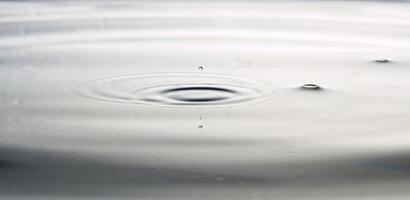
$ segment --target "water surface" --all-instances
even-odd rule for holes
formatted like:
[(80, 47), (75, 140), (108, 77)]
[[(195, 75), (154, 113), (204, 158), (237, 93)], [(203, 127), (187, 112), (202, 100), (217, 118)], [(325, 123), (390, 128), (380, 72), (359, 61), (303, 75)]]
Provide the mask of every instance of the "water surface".
[(0, 1), (0, 188), (0, 199), (313, 199), (408, 199), (410, 179), (410, 106), (410, 4), (404, 1), (118, 1)]

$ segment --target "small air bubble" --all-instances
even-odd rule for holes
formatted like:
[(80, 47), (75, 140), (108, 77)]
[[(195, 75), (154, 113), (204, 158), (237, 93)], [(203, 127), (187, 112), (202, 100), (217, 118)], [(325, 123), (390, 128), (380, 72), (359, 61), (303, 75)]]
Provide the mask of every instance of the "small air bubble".
[(203, 70), (203, 67), (201, 66), (198, 67), (199, 70)]
[(198, 128), (201, 129), (204, 127), (201, 125), (199, 125)]
[(303, 89), (312, 90), (317, 90), (321, 89), (321, 87), (315, 84), (306, 84), (300, 87)]
[(390, 61), (391, 60), (380, 58), (382, 59), (375, 59), (374, 62), (379, 63), (389, 63)]

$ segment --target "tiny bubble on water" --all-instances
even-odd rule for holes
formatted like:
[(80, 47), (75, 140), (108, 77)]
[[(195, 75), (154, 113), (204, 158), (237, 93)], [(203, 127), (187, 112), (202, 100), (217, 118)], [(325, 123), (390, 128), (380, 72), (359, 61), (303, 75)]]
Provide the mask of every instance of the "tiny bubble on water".
[(390, 62), (390, 60), (381, 58), (382, 59), (375, 59), (374, 62), (379, 63), (386, 63)]
[(321, 87), (315, 84), (306, 84), (300, 87), (303, 89), (312, 90), (317, 90), (321, 89)]

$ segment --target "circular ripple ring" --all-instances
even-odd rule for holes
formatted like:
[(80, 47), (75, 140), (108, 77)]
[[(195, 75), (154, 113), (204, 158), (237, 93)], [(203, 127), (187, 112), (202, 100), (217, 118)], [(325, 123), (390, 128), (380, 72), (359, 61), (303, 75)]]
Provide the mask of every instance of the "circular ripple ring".
[(261, 82), (243, 77), (220, 74), (182, 73), (154, 73), (150, 74), (122, 74), (93, 78), (82, 81), (76, 85), (75, 90), (77, 94), (84, 99), (92, 100), (105, 103), (114, 103), (134, 105), (176, 106), (182, 107), (191, 106), (197, 107), (202, 106), (222, 106), (235, 105), (247, 103), (262, 99), (272, 92)]

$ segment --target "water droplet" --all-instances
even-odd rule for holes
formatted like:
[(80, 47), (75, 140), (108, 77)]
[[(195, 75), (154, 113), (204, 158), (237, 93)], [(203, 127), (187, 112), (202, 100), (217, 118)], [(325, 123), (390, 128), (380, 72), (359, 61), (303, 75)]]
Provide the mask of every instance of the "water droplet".
[(315, 84), (303, 84), (305, 85), (301, 86), (302, 89), (311, 90), (320, 90), (321, 88), (321, 87)]
[(389, 63), (390, 61), (390, 60), (382, 58), (378, 59), (375, 59), (374, 62), (379, 63)]

